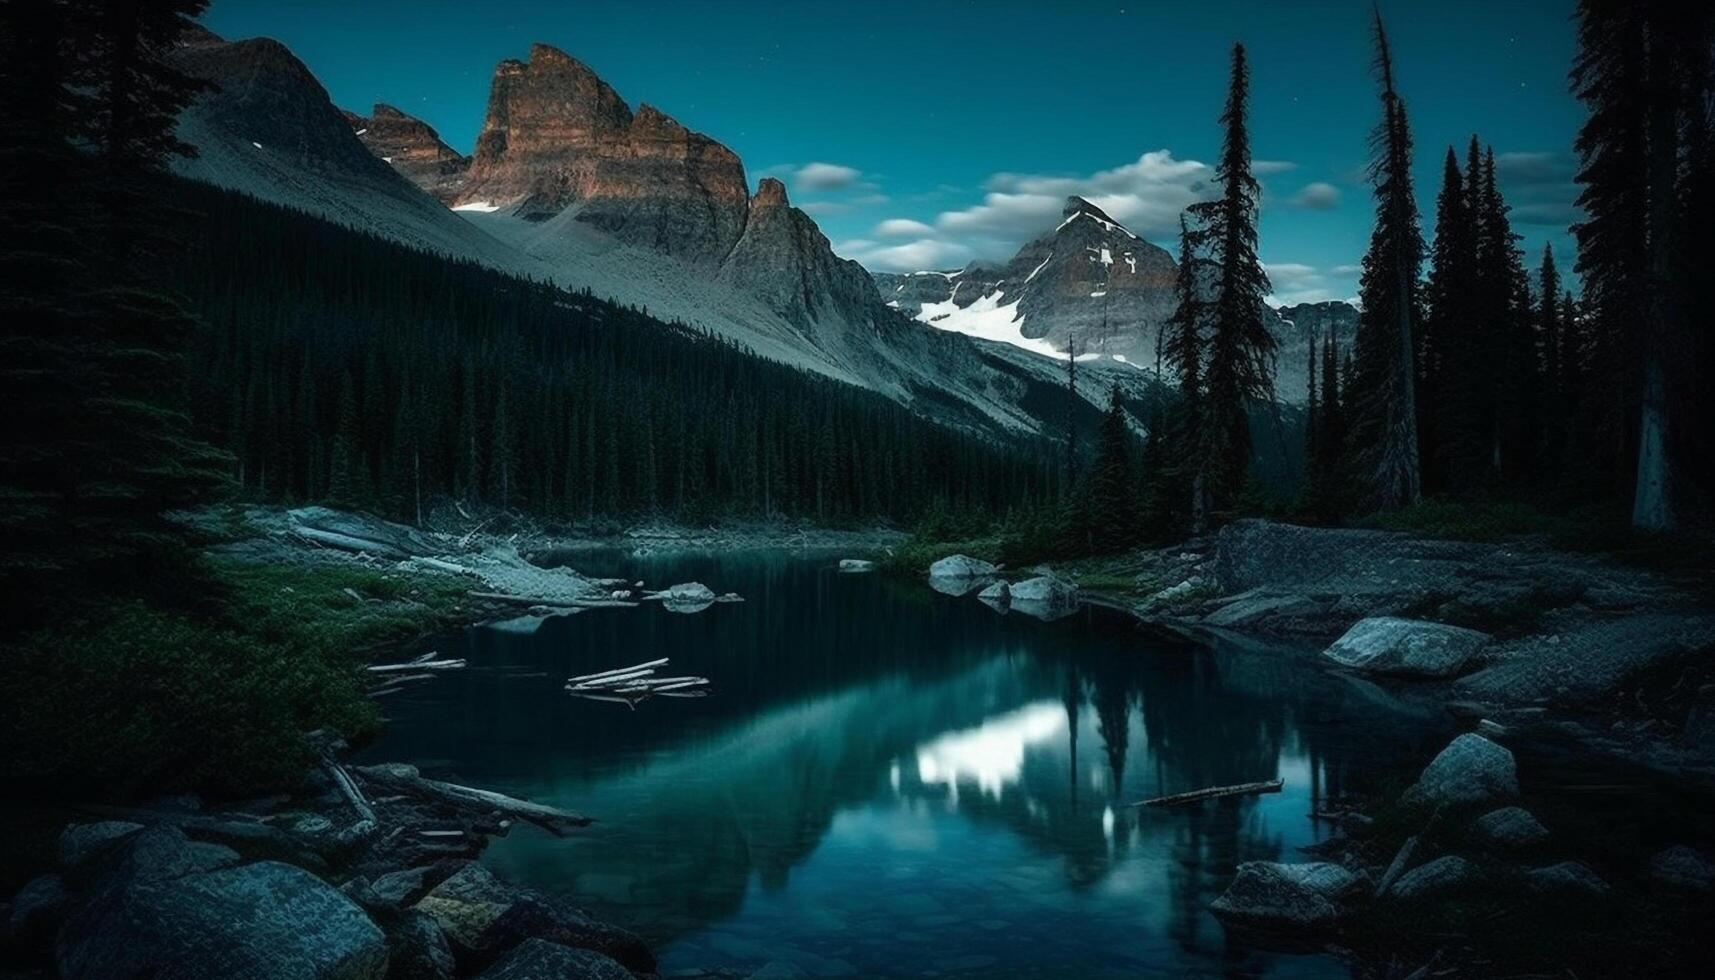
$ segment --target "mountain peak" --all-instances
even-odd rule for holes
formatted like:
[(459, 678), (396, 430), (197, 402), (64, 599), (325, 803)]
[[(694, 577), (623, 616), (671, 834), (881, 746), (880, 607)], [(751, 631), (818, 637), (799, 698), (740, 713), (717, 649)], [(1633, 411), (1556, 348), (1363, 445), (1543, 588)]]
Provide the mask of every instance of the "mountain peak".
[(1073, 195), (1067, 197), (1062, 213), (1063, 220), (1056, 231), (1065, 228), (1079, 217), (1087, 217), (1093, 219), (1107, 231), (1117, 232), (1134, 239), (1138, 237), (1112, 218), (1103, 210), (1080, 196)]
[(759, 182), (757, 192), (753, 200), (753, 207), (784, 207), (788, 205), (788, 198), (785, 186), (779, 179), (772, 177), (763, 177)]

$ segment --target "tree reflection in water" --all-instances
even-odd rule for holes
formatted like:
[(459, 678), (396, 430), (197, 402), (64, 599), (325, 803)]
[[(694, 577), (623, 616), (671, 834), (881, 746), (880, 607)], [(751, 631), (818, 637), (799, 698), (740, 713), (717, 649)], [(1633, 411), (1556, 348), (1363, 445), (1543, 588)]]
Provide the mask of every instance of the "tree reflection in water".
[[(1432, 753), (1431, 727), (1371, 690), (1334, 680), (1277, 651), (1201, 650), (1148, 637), (1114, 615), (1094, 611), (1050, 624), (997, 615), (976, 601), (937, 596), (913, 582), (832, 573), (831, 562), (767, 554), (617, 563), (592, 571), (737, 589), (750, 601), (683, 618), (645, 609), (553, 620), (533, 637), (478, 631), (441, 641), (438, 650), (470, 659), (474, 669), (392, 708), (395, 720), (372, 753), (587, 811), (599, 822), (563, 842), (521, 831), (493, 846), (487, 859), (518, 881), (576, 898), (664, 943), (668, 966), (753, 968), (781, 956), (813, 972), (908, 973), (1012, 964), (1019, 972), (1077, 965), (1091, 975), (1152, 965), (1194, 974), (1291, 966), (1230, 942), (1206, 910), (1240, 860), (1286, 856), (1317, 833), (1308, 815), (1315, 801), (1383, 765)], [(562, 699), (556, 678), (655, 655), (714, 681), (716, 697), (625, 711)], [(1286, 793), (1168, 810), (1126, 808), (1140, 797), (1278, 776), (1287, 778)]]

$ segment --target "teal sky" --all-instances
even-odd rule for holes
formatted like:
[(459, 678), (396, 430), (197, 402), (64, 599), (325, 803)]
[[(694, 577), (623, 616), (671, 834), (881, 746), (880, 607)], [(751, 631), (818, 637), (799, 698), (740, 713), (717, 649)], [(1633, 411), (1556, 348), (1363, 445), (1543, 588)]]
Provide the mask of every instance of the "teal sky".
[[(1379, 111), (1369, 61), (1368, 2), (937, 2), (559, 2), (214, 0), (205, 22), (224, 37), (273, 36), (294, 49), (344, 108), (389, 102), (426, 120), (452, 145), (468, 152), (479, 129), (494, 63), (546, 41), (588, 63), (634, 105), (644, 100), (738, 151), (753, 181), (768, 173), (785, 178), (794, 202), (814, 214), (840, 253), (880, 270), (953, 267), (975, 258), (1002, 258), (1055, 223), (1064, 195), (1081, 192), (1147, 238), (1168, 246), (1178, 210), (1199, 193), (1216, 152), (1230, 45), (1245, 42), (1253, 67), (1253, 147), (1266, 189), (1260, 247), (1281, 301), (1351, 297), (1373, 210), (1362, 176), (1367, 134)], [(1392, 2), (1382, 3), (1417, 141), (1418, 193), (1429, 227), (1444, 149), (1478, 132), (1499, 154), (1502, 183), (1533, 267), (1545, 241), (1571, 266), (1571, 143), (1582, 113), (1565, 86), (1574, 43), (1570, 0)]]

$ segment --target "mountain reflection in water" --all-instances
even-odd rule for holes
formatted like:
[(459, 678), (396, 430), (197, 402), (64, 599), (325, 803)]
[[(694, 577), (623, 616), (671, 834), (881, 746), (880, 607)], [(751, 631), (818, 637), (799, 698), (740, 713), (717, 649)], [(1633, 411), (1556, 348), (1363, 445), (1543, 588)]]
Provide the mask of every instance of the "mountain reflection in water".
[[(1094, 609), (1052, 624), (997, 614), (981, 604), (880, 575), (837, 575), (830, 558), (763, 553), (630, 560), (610, 553), (578, 556), (579, 568), (667, 584), (695, 579), (748, 600), (685, 617), (646, 607), (551, 619), (531, 636), (480, 628), (439, 640), (440, 652), (469, 658), (473, 669), (389, 701), (390, 726), (370, 757), (416, 762), (427, 770), (585, 811), (598, 823), (565, 840), (521, 828), (491, 847), (485, 860), (512, 880), (573, 898), (661, 944), (664, 968), (754, 969), (777, 959), (816, 975), (1130, 975), (1153, 970), (1180, 975), (1328, 975), (1336, 962), (1256, 951), (1229, 937), (1205, 910), (1243, 859), (1292, 859), (1321, 832), (1310, 816), (1321, 798), (1432, 755), (1444, 730), (1365, 683), (1330, 676), (1281, 651), (1205, 650), (1152, 637), (1119, 616)], [(711, 677), (715, 697), (626, 707), (570, 700), (559, 689), (564, 676), (668, 656), (675, 671)], [(1126, 807), (1152, 794), (1282, 777), (1284, 793), (1169, 810)]]

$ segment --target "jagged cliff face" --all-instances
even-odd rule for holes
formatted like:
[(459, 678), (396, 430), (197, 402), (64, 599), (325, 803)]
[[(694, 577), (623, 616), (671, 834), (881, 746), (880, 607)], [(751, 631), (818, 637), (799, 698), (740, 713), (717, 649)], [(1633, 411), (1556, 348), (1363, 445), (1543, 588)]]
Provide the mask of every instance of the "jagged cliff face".
[(365, 147), (408, 179), (444, 203), (451, 204), (464, 181), (472, 159), (460, 154), (442, 140), (432, 127), (392, 106), (377, 102), (368, 117), (349, 112), (344, 113), (355, 134)]
[(1088, 201), (1076, 196), (1068, 198), (1059, 226), (1022, 247), (1005, 266), (973, 264), (955, 273), (931, 272), (875, 276), (882, 298), (907, 314), (941, 328), (1008, 342), (1045, 353), (1063, 353), (1075, 339), (1082, 351), (1112, 355), (1134, 361), (1153, 357), (1155, 338), (1173, 307), (1174, 262), (1166, 251), (1134, 235)]
[(504, 210), (538, 221), (576, 207), (577, 219), (629, 244), (637, 244), (699, 264), (719, 264), (744, 232), (749, 195), (743, 167), (736, 155), (716, 141), (686, 128), (652, 106), (642, 105), (634, 115), (625, 101), (587, 66), (549, 45), (534, 45), (528, 61), (504, 60), (496, 69), (485, 120), (467, 176), (451, 201), (457, 207)]
[(826, 236), (806, 213), (789, 205), (783, 183), (773, 178), (764, 178), (755, 197), (749, 203), (744, 232), (723, 264), (719, 278), (761, 298), (768, 305), (802, 328), (821, 320), (834, 320), (861, 327), (871, 327), (878, 308), (869, 276), (857, 263), (836, 257)]

